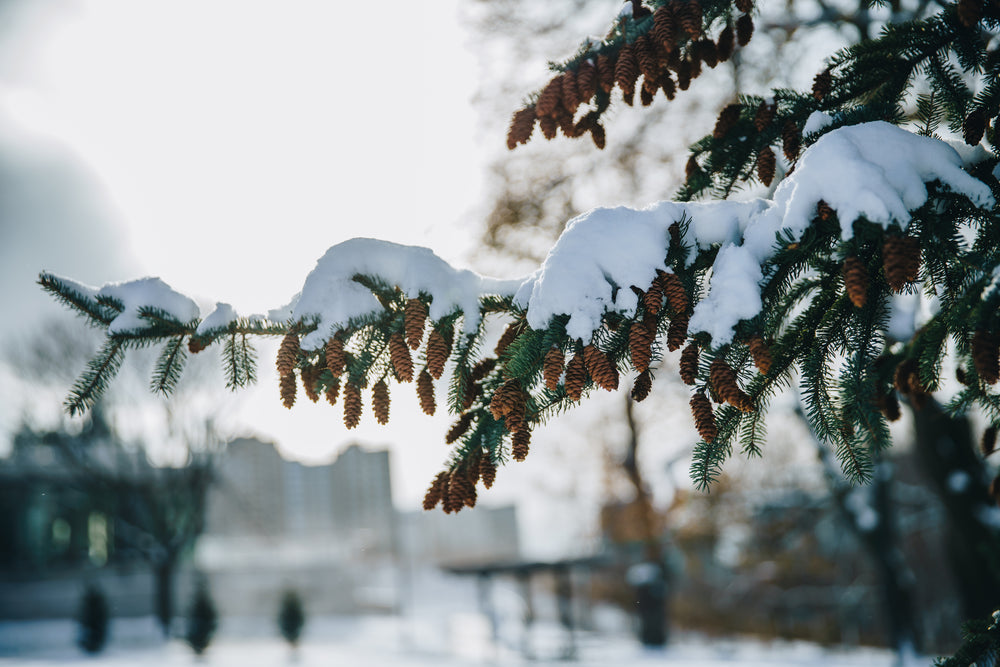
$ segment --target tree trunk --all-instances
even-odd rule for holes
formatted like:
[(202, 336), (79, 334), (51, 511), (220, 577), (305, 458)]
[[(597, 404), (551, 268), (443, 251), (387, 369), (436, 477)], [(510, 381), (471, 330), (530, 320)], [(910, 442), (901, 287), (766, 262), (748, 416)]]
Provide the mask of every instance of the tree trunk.
[(155, 614), (165, 638), (170, 638), (174, 611), (174, 581), (176, 573), (176, 558), (168, 557), (154, 566), (155, 584)]

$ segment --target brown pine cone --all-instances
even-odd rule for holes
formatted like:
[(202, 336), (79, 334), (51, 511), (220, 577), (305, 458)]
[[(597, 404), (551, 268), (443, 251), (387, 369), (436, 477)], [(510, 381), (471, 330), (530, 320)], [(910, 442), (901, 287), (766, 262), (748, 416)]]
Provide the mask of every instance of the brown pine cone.
[(701, 61), (696, 52), (697, 42), (689, 50), (688, 55), (686, 60), (689, 64), (691, 78), (694, 79), (698, 78), (702, 72)]
[(562, 91), (562, 82), (559, 74), (550, 80), (542, 90), (535, 105), (536, 114), (539, 118), (554, 117), (557, 106), (561, 105)]
[(984, 456), (990, 456), (995, 450), (997, 435), (997, 427), (991, 424), (984, 431), (981, 441), (981, 450)]
[(686, 60), (680, 61), (676, 70), (678, 84), (678, 88), (683, 91), (687, 90), (690, 85), (692, 77), (692, 71), (690, 62)]
[(610, 93), (614, 86), (615, 82), (615, 75), (616, 65), (615, 61), (602, 53), (597, 59), (597, 63), (598, 85), (601, 90), (606, 93)]
[(685, 347), (681, 354), (679, 365), (679, 373), (683, 382), (688, 385), (694, 385), (697, 378), (699, 358), (699, 350), (697, 344), (692, 342)]
[(409, 382), (413, 380), (413, 362), (408, 348), (401, 334), (397, 332), (392, 334), (389, 340), (389, 350), (391, 363), (395, 374), (397, 378), (400, 382)]
[(619, 379), (619, 375), (617, 369), (605, 354), (592, 344), (584, 347), (583, 354), (585, 364), (590, 375), (596, 384), (605, 390), (612, 391), (618, 389)]
[(506, 141), (507, 149), (512, 150), (521, 144), (526, 144), (529, 140), (534, 128), (537, 118), (535, 105), (529, 105), (515, 112), (512, 116), (508, 130)]
[(981, 108), (977, 108), (966, 117), (963, 128), (964, 141), (969, 145), (973, 146), (978, 145), (981, 141), (985, 132), (987, 120), (984, 112)]
[(659, 275), (663, 283), (665, 294), (672, 310), (676, 314), (686, 313), (689, 305), (688, 296), (680, 279), (676, 274), (663, 272)]
[(512, 437), (511, 454), (515, 461), (519, 462), (524, 461), (528, 454), (531, 434), (529, 430), (525, 429), (514, 433)]
[(830, 92), (832, 85), (832, 76), (830, 68), (828, 68), (815, 75), (812, 88), (812, 94), (815, 100), (822, 101)]
[(480, 477), (480, 471), (481, 461), (483, 456), (482, 449), (477, 447), (473, 449), (465, 460), (465, 469), (468, 482), (474, 487), (478, 484)]
[(197, 354), (204, 350), (207, 347), (204, 341), (200, 338), (196, 336), (191, 336), (188, 341), (188, 349), (191, 354)]
[(727, 25), (720, 33), (716, 43), (716, 49), (718, 62), (727, 62), (732, 56), (735, 46), (735, 38), (734, 31), (731, 25)]
[(988, 384), (995, 384), (1000, 378), (1000, 349), (996, 335), (990, 331), (979, 329), (974, 333), (971, 343), (971, 354), (975, 370), (981, 379)]
[(297, 357), (300, 350), (299, 336), (293, 332), (289, 332), (284, 337), (280, 345), (276, 358), (276, 367), (280, 376), (284, 376), (292, 373), (296, 365)]
[(514, 408), (518, 400), (516, 395), (520, 390), (520, 386), (516, 380), (511, 379), (506, 381), (503, 385), (496, 389), (491, 399), (489, 407), (491, 413), (495, 420), (499, 421)]
[(918, 280), (921, 261), (921, 254), (919, 240), (914, 237), (906, 236), (902, 239), (903, 243), (902, 247), (905, 267), (904, 277), (907, 282), (914, 282)]
[(468, 480), (467, 474), (464, 470), (457, 468), (451, 472), (449, 482), (449, 489), (452, 496), (452, 510), (457, 512), (465, 506), (474, 507), (477, 500), (477, 494), (475, 488)]
[(979, 0), (959, 0), (957, 7), (957, 15), (960, 23), (966, 28), (970, 28), (976, 24), (981, 20), (983, 15), (982, 4)]
[(776, 112), (776, 105), (765, 102), (761, 103), (756, 112), (754, 122), (755, 127), (758, 132), (763, 132), (772, 121)]
[(753, 361), (759, 372), (763, 375), (767, 375), (773, 362), (772, 356), (770, 350), (764, 340), (759, 336), (755, 335), (750, 338), (748, 345)]
[(289, 409), (294, 405), (297, 389), (296, 377), (293, 371), (280, 376), (279, 385), (280, 396), (285, 407)]
[(706, 38), (704, 38), (698, 41), (700, 59), (710, 68), (715, 68), (720, 61), (716, 43)]
[(790, 163), (797, 159), (801, 144), (801, 137), (798, 126), (792, 120), (788, 120), (784, 125), (782, 135), (783, 151), (786, 158)]
[(663, 69), (660, 75), (660, 85), (669, 102), (675, 98), (677, 86), (672, 77), (669, 70)]
[(351, 429), (357, 427), (360, 422), (362, 411), (362, 400), (360, 388), (352, 383), (348, 382), (344, 385), (344, 396), (343, 403), (344, 411), (343, 418), (346, 428)]
[(738, 385), (735, 373), (722, 357), (718, 356), (713, 361), (710, 368), (710, 382), (717, 393), (726, 401), (745, 412), (753, 411), (753, 404), (749, 396), (742, 391)]
[(434, 379), (440, 379), (443, 373), (444, 367), (450, 355), (450, 347), (447, 340), (436, 328), (432, 328), (426, 347), (427, 367), (429, 372)]
[(724, 138), (738, 121), (741, 108), (739, 104), (729, 104), (721, 111), (719, 115), (713, 131), (713, 138), (720, 140)]
[(539, 119), (539, 126), (543, 135), (546, 140), (552, 140), (557, 136), (558, 128), (558, 124), (554, 117), (548, 116), (544, 116)]
[(434, 415), (436, 409), (436, 405), (433, 382), (429, 373), (426, 368), (419, 373), (416, 384), (416, 388), (422, 411), (428, 415)]
[(909, 395), (916, 389), (918, 394), (922, 392), (922, 388), (919, 378), (918, 366), (916, 360), (909, 358), (899, 363), (894, 372), (893, 384), (896, 390), (902, 394)]
[(695, 156), (691, 155), (687, 161), (685, 167), (685, 177), (686, 181), (691, 181), (692, 178), (701, 171)]
[(717, 428), (711, 404), (708, 398), (702, 393), (697, 393), (690, 399), (690, 407), (694, 418), (695, 424), (701, 438), (707, 443), (714, 441), (718, 434)]
[(656, 90), (650, 90), (647, 86), (645, 81), (639, 91), (640, 102), (643, 107), (648, 107), (653, 103)]
[(373, 412), (378, 423), (383, 425), (387, 424), (389, 420), (390, 400), (388, 385), (384, 380), (380, 380), (373, 388), (372, 405)]
[(869, 274), (864, 264), (856, 257), (850, 256), (844, 259), (843, 268), (843, 273), (845, 285), (845, 290), (849, 298), (855, 307), (861, 308), (867, 303), (867, 293), (869, 286)]
[(455, 442), (468, 432), (474, 417), (474, 413), (470, 412), (464, 412), (447, 433), (445, 438), (446, 444), (451, 444)]
[(346, 354), (344, 350), (344, 341), (338, 337), (334, 336), (327, 341), (325, 348), (325, 357), (326, 365), (331, 374), (336, 378), (340, 377), (346, 366)]
[(579, 401), (588, 378), (586, 365), (584, 361), (583, 354), (579, 353), (571, 358), (567, 365), (564, 382), (566, 390), (567, 396), (570, 400)]
[(678, 349), (683, 345), (687, 338), (689, 317), (687, 314), (679, 314), (674, 316), (670, 323), (667, 333), (667, 346), (669, 351), (674, 351)]
[(817, 217), (824, 222), (831, 220), (835, 214), (834, 210), (828, 203), (821, 199), (817, 203)]
[(320, 368), (311, 364), (308, 364), (301, 369), (301, 377), (304, 390), (307, 396), (312, 402), (316, 403), (319, 398), (319, 394), (317, 386), (321, 372)]
[(654, 316), (658, 314), (663, 304), (665, 281), (664, 276), (668, 274), (664, 272), (657, 272), (649, 287), (643, 295), (642, 299), (643, 307), (647, 314)]
[(769, 146), (765, 146), (758, 153), (756, 164), (756, 170), (757, 176), (763, 185), (770, 186), (775, 175), (776, 167), (776, 157), (773, 151)]
[(571, 114), (575, 114), (581, 102), (576, 73), (572, 70), (568, 70), (563, 73), (561, 85), (562, 103), (566, 110)]
[(498, 360), (495, 358), (485, 358), (476, 364), (471, 371), (470, 378), (472, 382), (479, 382), (490, 374), (496, 366)]
[(883, 248), (883, 267), (887, 283), (894, 292), (901, 292), (907, 283), (915, 281), (919, 277), (920, 257), (919, 241), (912, 237), (891, 235), (886, 238)]
[(688, 0), (680, 4), (676, 13), (680, 27), (685, 32), (694, 40), (701, 36), (702, 32), (702, 12), (699, 0)]
[(597, 122), (590, 127), (590, 134), (596, 148), (603, 150), (606, 144), (606, 133), (604, 127)]
[(509, 324), (496, 345), (494, 352), (497, 357), (501, 357), (510, 345), (520, 333), (523, 327), (523, 320), (518, 320)]
[(677, 45), (677, 36), (678, 26), (673, 3), (666, 3), (658, 8), (654, 14), (653, 35), (659, 46), (667, 53), (674, 51)]
[(340, 383), (338, 379), (334, 378), (325, 388), (325, 396), (328, 402), (331, 406), (336, 404), (339, 395), (340, 387)]
[(956, 368), (956, 380), (961, 384), (965, 386), (969, 386), (970, 382), (969, 378), (965, 370), (961, 365)]
[(625, 44), (619, 52), (615, 69), (615, 79), (617, 84), (622, 91), (626, 98), (631, 98), (634, 93), (637, 79), (639, 74), (638, 65), (632, 44)]
[(588, 60), (580, 64), (576, 77), (579, 97), (582, 103), (586, 103), (596, 94), (599, 85), (597, 68), (592, 61)]
[(747, 45), (751, 39), (754, 31), (754, 24), (750, 14), (745, 14), (740, 16), (736, 23), (736, 32), (738, 45), (742, 47)]
[(418, 349), (422, 341), (426, 319), (427, 319), (428, 311), (426, 304), (419, 298), (408, 299), (404, 309), (404, 328), (405, 338), (409, 346), (413, 350)]
[(895, 421), (899, 419), (901, 415), (900, 405), (895, 392), (891, 390), (887, 393), (876, 398), (876, 405), (881, 413), (890, 421)]
[(751, 14), (754, 8), (753, 0), (735, 0), (735, 6), (737, 10), (742, 12), (745, 14)]
[(634, 381), (631, 396), (634, 401), (640, 402), (647, 398), (651, 390), (651, 385), (652, 379), (650, 371), (647, 369), (638, 375)]
[(425, 494), (423, 501), (423, 510), (428, 511), (433, 510), (441, 501), (447, 482), (448, 472), (441, 472), (436, 475)]
[(637, 372), (642, 373), (648, 370), (652, 354), (653, 335), (648, 326), (645, 322), (635, 321), (631, 326), (629, 332), (629, 347), (633, 366)]
[(633, 45), (639, 69), (647, 83), (653, 85), (653, 90), (658, 89), (659, 67), (659, 58), (649, 39), (646, 35), (642, 35), (636, 39)]
[(461, 494), (461, 488), (453, 488), (453, 471), (449, 471), (445, 473), (446, 478), (442, 488), (442, 510), (447, 514), (458, 512), (463, 508), (464, 504)]
[(552, 347), (546, 354), (543, 361), (543, 374), (545, 385), (549, 390), (554, 391), (558, 388), (559, 381), (563, 372), (564, 362), (564, 355), (560, 349), (556, 347)]
[(598, 112), (595, 110), (584, 114), (576, 124), (574, 132), (577, 136), (581, 136), (592, 129), (594, 125), (596, 125), (600, 116)]
[(496, 478), (497, 470), (496, 464), (488, 453), (485, 453), (480, 460), (479, 472), (483, 485), (486, 489), (490, 489), (494, 483)]

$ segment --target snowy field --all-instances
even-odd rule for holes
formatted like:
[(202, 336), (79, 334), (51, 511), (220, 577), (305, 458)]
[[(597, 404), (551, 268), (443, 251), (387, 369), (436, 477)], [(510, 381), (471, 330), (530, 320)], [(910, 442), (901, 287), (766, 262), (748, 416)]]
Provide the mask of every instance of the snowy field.
[[(114, 622), (109, 648), (95, 659), (81, 654), (73, 644), (75, 625), (70, 621), (0, 623), (0, 664), (33, 667), (74, 664), (115, 667), (138, 665), (210, 665), (222, 667), (252, 667), (291, 664), (301, 667), (337, 666), (432, 667), (468, 665), (573, 664), (587, 666), (670, 665), (674, 667), (706, 667), (725, 665), (740, 667), (774, 666), (807, 667), (891, 666), (896, 662), (891, 652), (869, 649), (833, 650), (805, 643), (765, 643), (748, 640), (710, 640), (689, 636), (678, 637), (671, 647), (662, 651), (644, 650), (627, 636), (577, 635), (578, 660), (569, 663), (559, 655), (565, 647), (565, 635), (555, 627), (536, 627), (531, 636), (535, 660), (525, 659), (518, 644), (522, 638), (509, 638), (500, 646), (493, 645), (485, 618), (473, 614), (442, 618), (359, 617), (310, 619), (299, 652), (294, 656), (278, 637), (271, 619), (244, 620), (226, 619), (218, 637), (201, 660), (197, 660), (183, 642), (176, 640), (165, 643), (158, 640), (152, 618)], [(930, 658), (907, 663), (922, 666), (931, 665)]]

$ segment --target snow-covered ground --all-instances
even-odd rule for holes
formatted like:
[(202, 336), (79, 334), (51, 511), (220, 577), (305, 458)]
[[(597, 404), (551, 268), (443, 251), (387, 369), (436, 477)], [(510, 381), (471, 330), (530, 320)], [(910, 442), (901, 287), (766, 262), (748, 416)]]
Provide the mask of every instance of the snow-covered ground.
[[(151, 619), (117, 620), (112, 627), (112, 638), (106, 651), (97, 657), (85, 656), (74, 647), (75, 624), (71, 621), (0, 623), (0, 664), (33, 667), (78, 663), (112, 667), (152, 664), (166, 666), (195, 664), (231, 667), (251, 667), (291, 664), (301, 667), (345, 665), (387, 667), (441, 667), (467, 665), (567, 664), (559, 655), (566, 637), (559, 628), (542, 626), (534, 629), (531, 643), (537, 659), (528, 661), (515, 644), (493, 645), (486, 620), (474, 613), (445, 618), (349, 617), (309, 619), (300, 649), (294, 656), (277, 635), (273, 619), (225, 619), (218, 637), (199, 662), (182, 641), (161, 642)], [(627, 635), (598, 636), (582, 633), (577, 635), (578, 666), (608, 667), (661, 664), (682, 667), (729, 665), (736, 667), (771, 666), (807, 667), (890, 666), (895, 658), (889, 651), (869, 649), (828, 649), (802, 642), (767, 643), (744, 639), (708, 639), (685, 635), (676, 638), (671, 647), (661, 651), (645, 650)], [(907, 664), (929, 666), (928, 658)]]

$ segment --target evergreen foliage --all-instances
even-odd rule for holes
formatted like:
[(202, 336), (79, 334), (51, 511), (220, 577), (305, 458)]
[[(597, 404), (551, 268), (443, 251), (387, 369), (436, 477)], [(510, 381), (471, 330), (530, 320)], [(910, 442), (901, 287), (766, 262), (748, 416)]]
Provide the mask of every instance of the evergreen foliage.
[(196, 587), (188, 614), (185, 635), (185, 639), (196, 655), (202, 655), (211, 642), (217, 628), (218, 616), (207, 585), (204, 581), (200, 581)]
[(965, 624), (963, 628), (964, 641), (962, 645), (954, 655), (948, 658), (941, 658), (934, 663), (938, 667), (969, 667), (975, 665), (995, 665), (1000, 659), (1000, 611), (995, 611), (990, 618), (982, 619), (976, 619)]
[[(545, 328), (533, 329), (510, 297), (483, 295), (476, 314), (457, 312), (429, 319), (432, 330), (446, 341), (451, 365), (447, 407), (459, 419), (447, 437), (454, 445), (444, 473), (435, 478), (424, 506), (456, 511), (475, 502), (480, 470), (526, 454), (531, 428), (581, 400), (592, 388), (617, 388), (622, 371), (642, 373), (637, 397), (649, 394), (648, 362), (688, 346), (682, 376), (693, 388), (691, 405), (703, 441), (696, 446), (692, 475), (698, 486), (708, 488), (735, 447), (752, 456), (763, 452), (765, 413), (774, 394), (798, 381), (809, 424), (836, 455), (849, 479), (863, 482), (871, 476), (874, 456), (891, 443), (887, 421), (897, 417), (899, 396), (918, 407), (940, 386), (945, 356), (952, 355), (966, 385), (947, 407), (956, 414), (980, 408), (994, 428), (1000, 424), (998, 381), (1000, 218), (964, 196), (932, 182), (927, 202), (915, 209), (907, 227), (858, 220), (846, 241), (834, 208), (820, 200), (808, 230), (799, 238), (777, 235), (773, 254), (761, 264), (761, 313), (738, 323), (732, 342), (721, 345), (705, 332), (688, 333), (688, 319), (705, 292), (720, 246), (692, 247), (685, 239), (690, 219), (672, 225), (662, 274), (650, 285), (622, 285), (641, 295), (633, 316), (609, 311), (590, 341), (567, 335), (568, 317), (555, 315)], [(870, 121), (889, 121), (934, 138), (958, 134), (981, 151), (969, 170), (997, 195), (997, 116), (1000, 111), (1000, 52), (988, 48), (1000, 24), (1000, 5), (993, 0), (961, 0), (924, 19), (887, 25), (880, 36), (835, 53), (808, 93), (779, 89), (766, 96), (745, 95), (724, 108), (710, 133), (692, 146), (686, 180), (676, 199), (724, 198), (741, 188), (772, 180), (779, 159), (784, 174), (794, 171), (804, 150), (833, 129)], [(247, 385), (255, 379), (255, 356), (247, 338), (258, 335), (286, 336), (278, 361), (282, 400), (291, 408), (300, 376), (311, 399), (325, 393), (332, 403), (343, 387), (346, 425), (356, 427), (362, 407), (361, 391), (379, 386), (379, 417), (389, 418), (381, 383), (439, 374), (442, 346), (420, 340), (432, 296), (408, 294), (376, 275), (353, 278), (375, 295), (383, 310), (345, 322), (319, 349), (302, 350), (297, 339), (317, 330), (314, 320), (275, 322), (239, 319), (207, 331), (150, 307), (139, 310), (146, 327), (112, 334), (73, 389), (66, 405), (71, 414), (89, 408), (114, 376), (126, 349), (153, 344), (164, 345), (152, 382), (155, 391), (170, 392), (181, 372), (184, 339), (193, 354), (221, 341), (230, 389)], [(511, 149), (530, 140), (536, 124), (544, 137), (590, 135), (599, 148), (604, 145), (603, 115), (617, 99), (631, 105), (638, 86), (644, 104), (660, 91), (669, 99), (753, 37), (753, 4), (747, 0), (633, 0), (615, 20), (604, 40), (586, 40), (572, 58), (552, 65), (554, 78), (514, 115), (507, 143)], [(70, 281), (42, 273), (39, 283), (59, 300), (105, 330), (124, 305), (89, 293)], [(939, 309), (910, 339), (896, 342), (887, 332), (893, 295), (920, 292)], [(510, 326), (492, 354), (485, 352), (486, 323), (500, 318)], [(802, 135), (815, 112), (827, 114), (829, 124)], [(566, 362), (564, 382), (553, 381), (552, 358)], [(471, 334), (457, 325), (471, 314), (481, 323)], [(428, 382), (419, 383), (423, 405), (434, 405)], [(646, 338), (629, 334), (638, 325), (652, 333), (645, 350)]]
[(300, 596), (294, 590), (288, 590), (283, 595), (277, 621), (282, 637), (293, 647), (297, 647), (305, 622), (305, 611)]
[(95, 585), (88, 585), (82, 597), (78, 617), (78, 636), (77, 643), (80, 648), (87, 653), (94, 654), (101, 652), (107, 642), (110, 616), (107, 599), (102, 590)]

